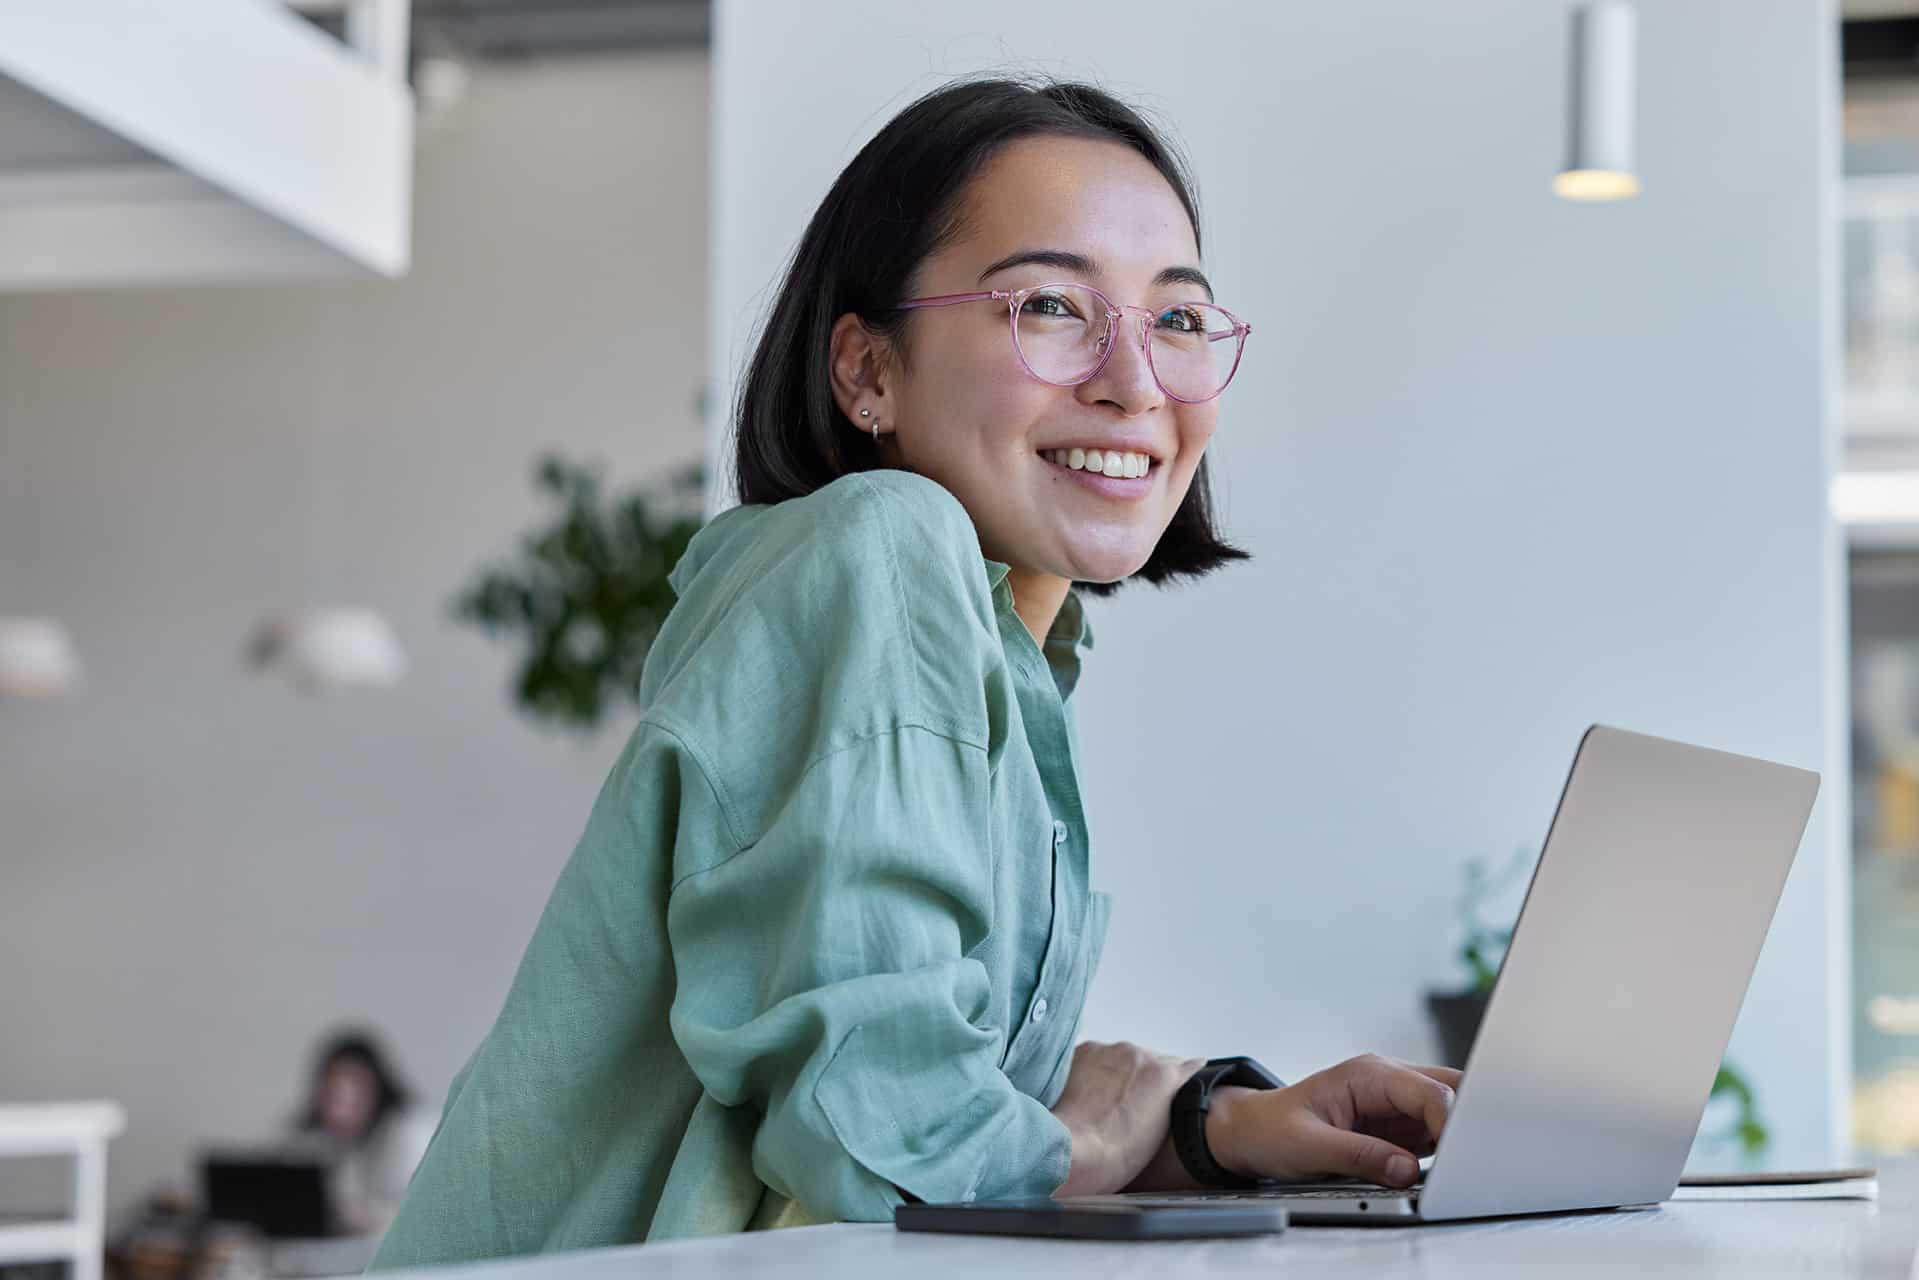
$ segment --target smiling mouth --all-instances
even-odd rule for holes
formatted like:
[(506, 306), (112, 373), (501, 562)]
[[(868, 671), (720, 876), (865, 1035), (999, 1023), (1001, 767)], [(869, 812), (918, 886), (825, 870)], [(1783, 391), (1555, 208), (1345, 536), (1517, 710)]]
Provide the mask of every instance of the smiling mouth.
[(1133, 479), (1148, 476), (1158, 464), (1150, 455), (1133, 451), (1072, 448), (1040, 451), (1040, 456), (1055, 465), (1071, 471), (1081, 471), (1101, 475), (1113, 479)]

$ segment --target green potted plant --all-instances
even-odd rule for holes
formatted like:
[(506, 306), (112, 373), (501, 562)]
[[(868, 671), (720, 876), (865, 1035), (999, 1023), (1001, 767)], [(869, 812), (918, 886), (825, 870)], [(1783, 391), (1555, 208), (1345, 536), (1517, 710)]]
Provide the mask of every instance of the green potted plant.
[(1530, 847), (1519, 846), (1503, 866), (1494, 871), (1481, 859), (1469, 859), (1465, 868), (1465, 883), (1456, 905), (1462, 936), (1457, 955), (1467, 974), (1467, 984), (1461, 989), (1427, 992), (1427, 1005), (1440, 1039), (1443, 1063), (1463, 1068), (1496, 979), (1500, 963), (1513, 931), (1510, 926), (1493, 924), (1486, 918), (1489, 900), (1506, 895), (1522, 875), (1528, 875), (1537, 855)]
[(550, 455), (537, 462), (534, 481), (559, 507), (553, 519), (522, 536), (516, 558), (485, 569), (451, 602), (454, 616), (492, 633), (520, 637), (523, 649), (514, 684), (516, 702), (527, 715), (580, 731), (594, 728), (613, 705), (638, 704), (640, 677), (647, 652), (676, 599), (667, 578), (699, 527), (698, 500), (704, 478), (697, 464), (674, 472), (664, 489), (636, 491), (617, 498), (602, 498), (599, 470)]
[[(1464, 1069), (1513, 930), (1488, 921), (1489, 902), (1505, 894), (1523, 877), (1529, 877), (1538, 853), (1522, 845), (1498, 871), (1490, 871), (1482, 859), (1467, 860), (1466, 881), (1457, 905), (1463, 934), (1457, 956), (1468, 977), (1464, 988), (1427, 992), (1427, 1005), (1440, 1040), (1443, 1063)], [(1734, 1142), (1748, 1160), (1762, 1153), (1770, 1141), (1770, 1133), (1761, 1116), (1752, 1085), (1734, 1065), (1722, 1061), (1708, 1099), (1729, 1099), (1733, 1112), (1723, 1129), (1704, 1135), (1710, 1143)]]

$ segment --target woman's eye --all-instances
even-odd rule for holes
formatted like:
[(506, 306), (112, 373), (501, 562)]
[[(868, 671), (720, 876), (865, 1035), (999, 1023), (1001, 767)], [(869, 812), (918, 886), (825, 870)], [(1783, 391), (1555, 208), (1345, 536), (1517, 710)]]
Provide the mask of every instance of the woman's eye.
[(1066, 299), (1057, 295), (1037, 294), (1028, 298), (1022, 309), (1031, 314), (1043, 316), (1064, 317), (1076, 314), (1070, 302)]
[(1205, 325), (1200, 313), (1191, 308), (1173, 308), (1161, 313), (1157, 322), (1160, 327), (1185, 332), (1204, 331)]

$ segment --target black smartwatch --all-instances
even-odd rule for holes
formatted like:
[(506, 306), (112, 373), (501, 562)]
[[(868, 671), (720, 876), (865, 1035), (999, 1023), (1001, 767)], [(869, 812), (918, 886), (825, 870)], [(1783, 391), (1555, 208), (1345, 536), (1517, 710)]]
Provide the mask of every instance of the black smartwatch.
[(1283, 1082), (1250, 1057), (1237, 1056), (1211, 1059), (1176, 1092), (1171, 1109), (1171, 1134), (1177, 1156), (1186, 1170), (1201, 1186), (1221, 1188), (1248, 1188), (1257, 1185), (1257, 1180), (1240, 1176), (1224, 1169), (1215, 1160), (1206, 1139), (1206, 1124), (1213, 1088), (1222, 1085), (1268, 1090), (1286, 1087)]

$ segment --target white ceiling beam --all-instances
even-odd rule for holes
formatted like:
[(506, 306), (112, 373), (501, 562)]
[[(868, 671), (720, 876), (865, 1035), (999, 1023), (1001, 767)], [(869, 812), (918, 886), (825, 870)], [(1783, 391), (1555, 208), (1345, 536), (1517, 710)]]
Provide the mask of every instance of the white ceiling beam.
[[(0, 74), (139, 147), (199, 184), (162, 199), (150, 190), (116, 202), (109, 193), (132, 180), (123, 172), (65, 177), (100, 188), (82, 198), (67, 231), (44, 217), (51, 206), (21, 193), (47, 190), (48, 172), (8, 174), (13, 202), (0, 207), (0, 287), (57, 288), (65, 277), (56, 263), (140, 260), (139, 209), (158, 210), (154, 247), (191, 248), (182, 280), (206, 275), (213, 245), (189, 230), (190, 217), (226, 198), (239, 208), (213, 220), (226, 235), (251, 218), (260, 224), (241, 237), (240, 274), (273, 274), (274, 245), (283, 245), (287, 272), (302, 275), (331, 260), (337, 272), (404, 273), (409, 262), (414, 100), (404, 80), (407, 10), (406, 0), (354, 0), (363, 12), (353, 23), (366, 48), (349, 50), (275, 0), (208, 0), (163, 4), (142, 0), (12, 0), (0, 5)], [(113, 278), (82, 270), (73, 284), (114, 283)], [(88, 246), (88, 233), (115, 236), (111, 244)], [(150, 275), (169, 279), (166, 262), (155, 260)]]

